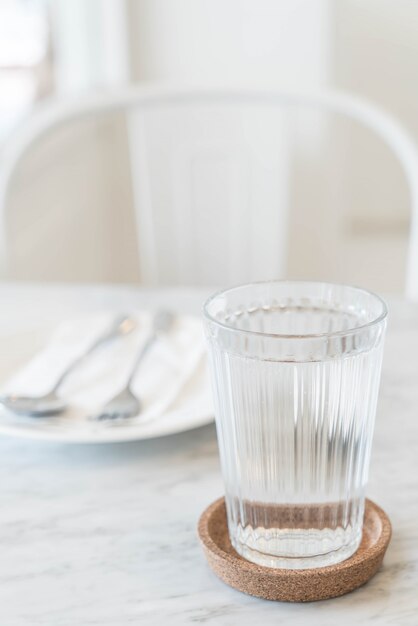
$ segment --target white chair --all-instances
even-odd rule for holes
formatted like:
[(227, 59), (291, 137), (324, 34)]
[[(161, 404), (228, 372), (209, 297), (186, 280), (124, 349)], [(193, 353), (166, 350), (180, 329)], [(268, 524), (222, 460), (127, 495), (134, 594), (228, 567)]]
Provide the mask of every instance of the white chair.
[(263, 277), (267, 278), (283, 276), (286, 253), (289, 160), (292, 155), (292, 147), (288, 139), (287, 111), (294, 108), (330, 111), (354, 120), (371, 130), (385, 142), (401, 164), (409, 190), (411, 209), (411, 222), (406, 284), (406, 294), (418, 300), (418, 154), (413, 143), (396, 120), (376, 107), (353, 96), (339, 93), (293, 93), (278, 90), (258, 91), (251, 89), (181, 89), (132, 87), (114, 94), (101, 94), (72, 103), (53, 104), (38, 112), (20, 131), (8, 147), (0, 174), (1, 250), (4, 269), (8, 261), (8, 201), (11, 182), (30, 149), (57, 130), (78, 120), (92, 120), (103, 114), (114, 112), (124, 114), (128, 131), (131, 174), (136, 219), (141, 281), (149, 285), (164, 284), (203, 285), (230, 284)]

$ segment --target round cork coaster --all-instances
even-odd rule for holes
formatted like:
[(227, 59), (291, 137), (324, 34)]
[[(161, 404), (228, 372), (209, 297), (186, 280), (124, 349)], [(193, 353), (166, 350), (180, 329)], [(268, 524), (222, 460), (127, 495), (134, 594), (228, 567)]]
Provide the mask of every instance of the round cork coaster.
[(229, 585), (247, 594), (270, 600), (296, 602), (307, 602), (328, 599), (346, 594), (366, 583), (379, 569), (391, 537), (391, 525), (389, 519), (383, 510), (370, 500), (366, 500), (362, 542), (356, 553), (346, 560), (335, 565), (320, 568), (299, 570), (279, 569), (257, 565), (244, 559), (234, 550), (229, 539), (224, 498), (220, 498), (208, 507), (201, 516), (198, 527), (199, 536), (209, 565), (216, 575)]

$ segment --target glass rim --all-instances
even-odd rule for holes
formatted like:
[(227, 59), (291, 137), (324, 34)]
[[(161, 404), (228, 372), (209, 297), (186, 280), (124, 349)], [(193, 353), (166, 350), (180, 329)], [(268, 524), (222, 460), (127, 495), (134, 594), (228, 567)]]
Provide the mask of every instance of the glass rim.
[[(320, 339), (347, 336), (377, 325), (385, 320), (388, 314), (388, 310), (385, 300), (373, 291), (360, 287), (345, 283), (337, 283), (325, 281), (315, 281), (299, 279), (297, 280), (274, 280), (254, 281), (246, 283), (242, 283), (228, 288), (219, 290), (207, 298), (203, 305), (203, 316), (209, 322), (227, 331), (242, 334), (249, 336), (288, 340)], [(323, 285), (331, 287), (348, 288), (365, 294), (376, 300), (380, 303), (382, 310), (378, 316), (365, 324), (359, 324), (346, 330), (318, 333), (295, 334), (269, 333), (244, 329), (239, 329), (217, 319), (210, 314), (208, 310), (211, 303), (217, 298), (238, 289), (261, 285), (281, 285), (303, 284), (303, 283), (311, 285)]]

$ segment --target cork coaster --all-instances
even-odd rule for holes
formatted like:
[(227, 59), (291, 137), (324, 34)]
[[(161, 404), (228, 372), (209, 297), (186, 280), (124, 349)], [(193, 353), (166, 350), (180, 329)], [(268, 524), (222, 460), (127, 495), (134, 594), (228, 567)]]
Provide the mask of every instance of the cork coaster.
[(246, 560), (239, 555), (231, 545), (228, 533), (224, 498), (220, 498), (210, 505), (201, 516), (198, 527), (199, 536), (209, 565), (216, 575), (229, 585), (247, 594), (270, 600), (296, 602), (307, 602), (327, 599), (343, 595), (361, 586), (374, 576), (381, 564), (391, 537), (391, 525), (389, 519), (383, 510), (370, 500), (366, 500), (362, 542), (355, 554), (339, 564), (320, 568), (299, 570), (278, 569), (260, 566)]

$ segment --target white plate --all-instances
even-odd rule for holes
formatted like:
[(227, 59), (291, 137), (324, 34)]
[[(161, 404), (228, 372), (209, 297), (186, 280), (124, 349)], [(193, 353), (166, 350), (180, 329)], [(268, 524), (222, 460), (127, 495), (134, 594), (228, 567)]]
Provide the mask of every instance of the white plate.
[[(202, 363), (190, 382), (190, 393), (182, 394), (187, 398), (181, 405), (153, 420), (141, 424), (141, 417), (115, 422), (102, 422), (92, 421), (78, 411), (71, 411), (61, 416), (35, 418), (15, 416), (4, 408), (0, 408), (0, 434), (36, 439), (73, 443), (106, 443), (132, 441), (160, 437), (182, 432), (208, 424), (213, 421), (213, 410), (201, 403), (196, 404), (195, 400), (200, 397), (203, 386), (207, 386), (206, 362)], [(2, 357), (0, 372), (1, 382), (5, 381), (46, 343), (51, 330), (50, 326), (15, 332), (0, 332), (0, 342)]]

